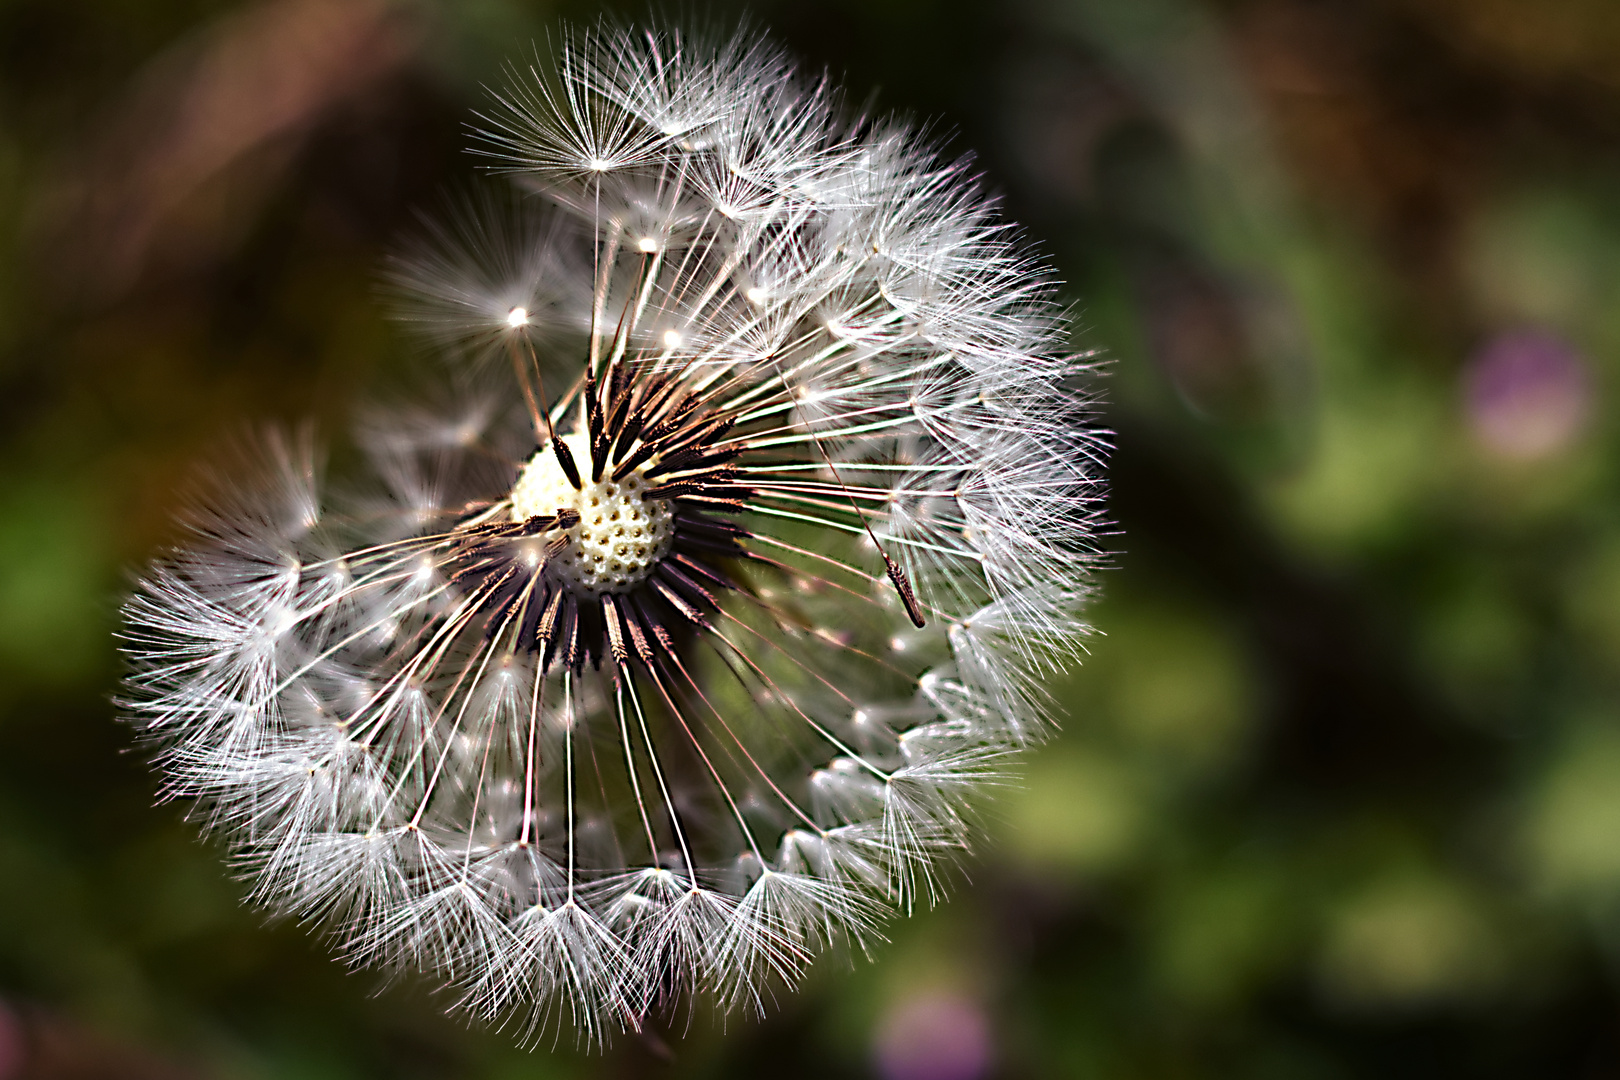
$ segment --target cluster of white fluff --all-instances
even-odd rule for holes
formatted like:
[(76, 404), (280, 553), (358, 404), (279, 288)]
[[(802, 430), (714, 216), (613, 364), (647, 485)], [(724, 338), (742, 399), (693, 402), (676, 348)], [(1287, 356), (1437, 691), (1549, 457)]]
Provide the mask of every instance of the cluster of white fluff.
[[(522, 73), (479, 125), (479, 146), (515, 184), (512, 197), (484, 197), (426, 236), (396, 269), (409, 320), (445, 349), (450, 371), (430, 408), (377, 408), (360, 427), (372, 480), (327, 491), (311, 440), (271, 435), (238, 473), (225, 472), (190, 517), (191, 540), (155, 563), (126, 607), (130, 718), (155, 745), (168, 786), (234, 847), (263, 905), (322, 922), (355, 961), (430, 972), (461, 992), (460, 1005), (533, 1034), (555, 1022), (595, 1039), (699, 990), (727, 1006), (758, 1007), (766, 987), (793, 980), (826, 943), (871, 938), (885, 910), (931, 894), (940, 860), (966, 842), (969, 798), (1006, 755), (1042, 733), (1042, 680), (1073, 656), (1092, 563), (1104, 440), (1090, 421), (1050, 279), (1019, 247), (961, 161), (946, 161), (906, 124), (847, 113), (836, 90), (755, 37), (708, 41), (669, 31), (596, 30), (568, 38), (551, 68)], [(670, 494), (657, 519), (685, 529), (686, 574), (630, 582), (604, 608), (547, 571), (572, 521), (512, 512), (512, 488), (556, 434), (584, 458), (590, 387), (662, 380), (719, 426), (703, 437), (731, 458), (702, 477), (711, 496)], [(493, 566), (521, 563), (531, 588), (554, 590), (569, 625), (537, 647), (538, 607), (496, 611)]]

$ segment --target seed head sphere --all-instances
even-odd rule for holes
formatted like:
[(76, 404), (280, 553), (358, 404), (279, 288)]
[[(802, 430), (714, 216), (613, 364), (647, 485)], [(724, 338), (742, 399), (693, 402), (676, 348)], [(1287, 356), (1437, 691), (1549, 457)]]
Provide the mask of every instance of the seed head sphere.
[(363, 467), (328, 487), (310, 437), (267, 433), (212, 483), (187, 518), (188, 539), (153, 563), (126, 606), (127, 716), (154, 747), (167, 795), (193, 800), (198, 820), (228, 842), (261, 905), (321, 923), (355, 962), (431, 973), (470, 1011), (532, 1035), (570, 1029), (592, 1042), (698, 993), (726, 1008), (756, 1009), (828, 944), (870, 941), (888, 911), (932, 899), (942, 865), (967, 843), (973, 793), (1046, 728), (1042, 682), (1072, 658), (1094, 563), (1105, 436), (1097, 429), (1052, 283), (978, 187), (967, 162), (946, 160), (911, 126), (850, 111), (826, 79), (804, 75), (768, 40), (603, 28), (565, 35), (550, 61), (516, 72), (474, 129), (509, 194), (471, 199), (392, 266), (405, 315), (446, 357), (419, 405), (372, 409), (359, 427)]

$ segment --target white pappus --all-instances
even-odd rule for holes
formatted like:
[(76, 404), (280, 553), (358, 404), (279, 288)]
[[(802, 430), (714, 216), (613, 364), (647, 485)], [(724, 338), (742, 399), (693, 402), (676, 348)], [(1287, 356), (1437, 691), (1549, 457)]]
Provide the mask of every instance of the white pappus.
[(973, 792), (1045, 728), (1042, 681), (1073, 658), (1094, 563), (1105, 447), (1048, 273), (1019, 244), (962, 161), (948, 161), (907, 124), (850, 113), (827, 80), (803, 76), (768, 40), (603, 28), (566, 36), (551, 65), (518, 72), (475, 129), (512, 195), (477, 199), (393, 266), (406, 317), (447, 354), (434, 401), (370, 411), (357, 436), (366, 466), (329, 489), (311, 438), (265, 435), (192, 508), (187, 541), (154, 562), (126, 606), (127, 716), (154, 747), (168, 795), (194, 800), (198, 818), (230, 843), (262, 905), (321, 922), (356, 962), (429, 972), (457, 990), (462, 1008), (533, 1035), (554, 1026), (594, 1041), (695, 993), (754, 1010), (830, 943), (870, 940), (886, 912), (933, 896), (939, 867), (966, 843)]

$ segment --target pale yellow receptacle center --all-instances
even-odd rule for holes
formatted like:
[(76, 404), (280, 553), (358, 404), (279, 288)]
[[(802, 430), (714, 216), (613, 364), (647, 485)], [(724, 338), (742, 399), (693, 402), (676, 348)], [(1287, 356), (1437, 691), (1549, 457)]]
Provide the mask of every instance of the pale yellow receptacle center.
[(590, 596), (629, 591), (639, 584), (668, 553), (674, 536), (673, 510), (669, 500), (646, 497), (648, 486), (642, 466), (616, 482), (611, 477), (611, 462), (600, 482), (592, 482), (589, 435), (578, 432), (561, 437), (571, 452), (583, 485), (575, 490), (550, 447), (542, 447), (523, 467), (510, 496), (514, 521), (555, 514), (560, 509), (576, 509), (581, 521), (567, 532), (572, 541), (548, 564), (546, 575), (572, 593)]

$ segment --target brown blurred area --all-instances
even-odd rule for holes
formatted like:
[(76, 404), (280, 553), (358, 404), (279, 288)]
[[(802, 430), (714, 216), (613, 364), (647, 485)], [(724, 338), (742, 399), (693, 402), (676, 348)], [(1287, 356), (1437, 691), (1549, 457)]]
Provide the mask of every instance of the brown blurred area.
[(1532, 4), (1511, 0), (1228, 0), (1220, 6), (1240, 70), (1259, 96), (1280, 151), (1317, 213), (1334, 219), (1330, 227), (1374, 239), (1403, 281), (1392, 290), (1413, 323), (1447, 336), (1453, 345), (1492, 323), (1493, 312), (1474, 310), (1467, 297), (1465, 225), (1501, 186), (1561, 158), (1572, 165), (1599, 147), (1620, 150), (1620, 7), (1602, 0), (1561, 0)]
[(71, 283), (82, 301), (107, 303), (155, 278), (217, 264), (240, 244), (315, 129), (399, 75), (413, 57), (417, 29), (403, 12), (379, 0), (281, 0), (235, 12), (151, 61), (83, 146), (76, 149), (62, 179), (47, 185), (40, 242), (58, 279)]

